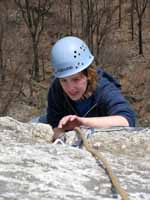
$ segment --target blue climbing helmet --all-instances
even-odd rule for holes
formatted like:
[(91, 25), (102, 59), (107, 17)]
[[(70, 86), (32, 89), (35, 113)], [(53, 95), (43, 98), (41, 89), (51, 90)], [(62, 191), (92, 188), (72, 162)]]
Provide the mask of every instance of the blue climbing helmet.
[(94, 58), (85, 42), (78, 38), (73, 36), (67, 36), (57, 41), (52, 48), (51, 53), (51, 63), (54, 69), (54, 76), (58, 78), (61, 78), (69, 76), (77, 73), (80, 72), (85, 69), (93, 62)]

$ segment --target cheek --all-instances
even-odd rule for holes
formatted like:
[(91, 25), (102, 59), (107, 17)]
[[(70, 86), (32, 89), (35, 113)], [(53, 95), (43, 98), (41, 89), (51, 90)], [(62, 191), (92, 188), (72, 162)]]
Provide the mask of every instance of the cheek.
[(87, 86), (87, 78), (85, 81), (84, 79), (80, 85), (80, 87), (84, 92), (86, 90)]
[(65, 91), (67, 90), (67, 85), (65, 84), (61, 84), (62, 89)]

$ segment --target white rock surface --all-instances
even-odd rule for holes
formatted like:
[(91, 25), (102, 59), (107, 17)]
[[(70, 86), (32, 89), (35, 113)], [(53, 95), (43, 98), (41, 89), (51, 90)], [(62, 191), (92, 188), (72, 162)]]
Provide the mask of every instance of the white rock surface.
[[(114, 195), (111, 190), (111, 184), (109, 179), (103, 168), (96, 162), (94, 157), (90, 153), (83, 149), (76, 148), (71, 146), (75, 133), (74, 131), (66, 133), (66, 145), (55, 145), (51, 143), (53, 132), (49, 125), (39, 124), (22, 123), (8, 117), (1, 117), (0, 120), (0, 200), (47, 200), (51, 199), (56, 200), (100, 200), (98, 199), (112, 200)], [(94, 134), (90, 137), (90, 141), (97, 150), (102, 152), (103, 156), (108, 160), (112, 167), (113, 171), (118, 178), (122, 187), (129, 193), (129, 199), (150, 200), (150, 129), (114, 128), (112, 129), (95, 129)], [(83, 130), (86, 134), (91, 130)], [(121, 199), (119, 195), (116, 199)]]

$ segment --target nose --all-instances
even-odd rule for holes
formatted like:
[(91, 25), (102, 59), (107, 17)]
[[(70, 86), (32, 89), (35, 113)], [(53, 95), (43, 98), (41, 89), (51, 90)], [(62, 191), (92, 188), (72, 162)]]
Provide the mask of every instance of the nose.
[(65, 85), (67, 86), (65, 87), (68, 92), (71, 92), (75, 90), (76, 86), (77, 85), (71, 82), (69, 82)]
[(75, 90), (75, 85), (73, 84), (68, 84), (67, 90), (70, 91), (70, 92)]

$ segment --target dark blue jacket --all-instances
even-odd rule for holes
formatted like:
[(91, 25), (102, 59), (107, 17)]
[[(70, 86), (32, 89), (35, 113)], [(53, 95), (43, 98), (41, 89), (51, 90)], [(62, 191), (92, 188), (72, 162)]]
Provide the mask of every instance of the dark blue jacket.
[[(134, 127), (135, 125), (135, 114), (128, 103), (126, 99), (122, 96), (121, 91), (121, 86), (116, 79), (115, 79), (108, 73), (101, 69), (99, 69), (98, 72), (98, 78), (96, 90), (93, 95), (94, 95), (93, 101), (93, 105), (87, 112), (84, 116), (86, 117), (90, 117), (119, 115), (125, 117), (128, 121), (130, 126)], [(80, 116), (80, 115), (77, 111), (73, 105), (73, 101), (64, 93), (62, 88), (59, 82), (59, 79), (56, 78), (53, 82), (49, 90), (48, 95), (48, 99), (47, 118), (48, 122), (54, 127), (58, 127), (57, 126), (61, 118), (67, 115), (75, 115), (73, 114)]]

